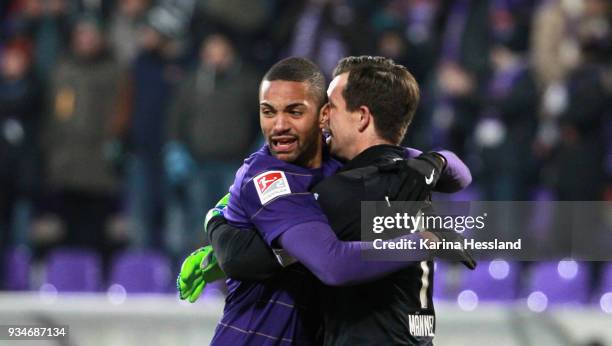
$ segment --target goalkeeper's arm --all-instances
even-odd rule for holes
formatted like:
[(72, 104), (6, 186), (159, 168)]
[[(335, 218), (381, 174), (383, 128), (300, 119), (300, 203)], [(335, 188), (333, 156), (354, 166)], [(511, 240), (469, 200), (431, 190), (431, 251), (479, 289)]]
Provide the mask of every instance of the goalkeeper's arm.
[(209, 239), (221, 268), (228, 277), (239, 280), (248, 281), (258, 281), (267, 279), (282, 270), (282, 267), (270, 248), (256, 230), (252, 229), (242, 229), (236, 228), (227, 223), (222, 216), (216, 216), (210, 220), (207, 227)]

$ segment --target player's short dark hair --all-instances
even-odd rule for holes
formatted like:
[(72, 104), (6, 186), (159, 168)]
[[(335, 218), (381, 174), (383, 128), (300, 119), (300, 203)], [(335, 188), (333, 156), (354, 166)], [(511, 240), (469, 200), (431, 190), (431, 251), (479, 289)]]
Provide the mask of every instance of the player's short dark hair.
[(318, 102), (318, 106), (321, 107), (327, 102), (326, 90), (326, 83), (325, 78), (319, 67), (314, 63), (307, 59), (299, 57), (290, 57), (280, 61), (275, 64), (267, 71), (262, 80), (265, 81), (278, 81), (276, 80), (299, 82), (307, 82), (310, 86), (310, 91)]
[(397, 64), (392, 60), (384, 57), (362, 56), (354, 56), (341, 59), (333, 73), (334, 77), (349, 71), (348, 81), (342, 93), (346, 103), (348, 111), (356, 111), (360, 106), (364, 105), (368, 107), (374, 119), (374, 123), (379, 136), (395, 144), (399, 144), (402, 140), (413, 117), (419, 102), (420, 94), (418, 83), (410, 72), (403, 66)]

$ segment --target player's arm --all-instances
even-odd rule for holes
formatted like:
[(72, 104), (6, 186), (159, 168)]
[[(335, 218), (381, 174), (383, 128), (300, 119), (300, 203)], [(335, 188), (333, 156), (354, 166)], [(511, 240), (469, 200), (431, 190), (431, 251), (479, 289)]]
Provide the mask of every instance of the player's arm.
[[(361, 250), (372, 248), (371, 243), (361, 242), (341, 242), (327, 223), (318, 221), (312, 221), (297, 224), (281, 234), (278, 241), (281, 247), (306, 267), (325, 284), (334, 286), (355, 284), (362, 282), (375, 280), (394, 272), (410, 264), (410, 262), (371, 262), (361, 260)], [(207, 226), (211, 241), (221, 268), (229, 278), (244, 280), (263, 280), (273, 275), (283, 268), (279, 263), (266, 242), (255, 231), (235, 228), (219, 216), (212, 219)], [(412, 250), (404, 259), (416, 261), (431, 260), (431, 254), (425, 250)], [(412, 234), (405, 237), (414, 241), (421, 239), (422, 234)]]
[[(251, 207), (252, 221), (266, 238), (265, 242), (257, 232), (235, 228), (225, 222), (219, 222), (208, 226), (210, 238), (222, 268), (229, 277), (244, 280), (261, 280), (276, 274), (282, 268), (268, 245), (273, 243), (276, 239), (285, 250), (308, 268), (325, 283), (331, 285), (344, 285), (373, 280), (398, 270), (409, 264), (404, 262), (365, 262), (361, 260), (361, 251), (365, 248), (371, 248), (373, 244), (362, 242), (341, 242), (330, 227), (318, 204), (311, 195), (303, 190), (293, 178), (283, 177), (287, 186), (294, 186), (293, 194), (289, 191), (262, 205), (253, 183), (247, 186), (243, 194), (249, 196), (243, 204)], [(432, 155), (424, 155), (414, 162), (422, 164), (421, 170), (429, 172), (428, 168), (435, 167), (436, 182), (443, 165)], [(407, 261), (431, 260), (432, 253), (424, 251), (412, 251), (403, 257)], [(416, 234), (408, 236), (417, 242), (423, 235)], [(398, 187), (400, 197), (404, 185)]]
[[(452, 152), (447, 150), (441, 150), (432, 153), (438, 155), (444, 160), (444, 167), (440, 176), (440, 177), (433, 190), (438, 192), (453, 193), (461, 190), (469, 186), (472, 180), (471, 172), (464, 162)], [(405, 148), (406, 158), (415, 158), (421, 155), (422, 151), (412, 148)]]
[[(280, 236), (279, 242), (286, 250), (309, 269), (323, 282), (329, 285), (345, 285), (374, 280), (400, 269), (411, 262), (362, 262), (360, 251), (372, 249), (372, 244), (364, 242), (343, 242), (338, 240), (335, 234), (325, 222), (311, 222), (297, 225)], [(223, 217), (217, 217), (208, 223), (209, 233), (221, 267), (228, 277), (241, 280), (264, 280), (281, 271), (283, 267), (279, 262), (259, 233), (254, 230), (241, 229), (231, 226)], [(402, 254), (404, 261), (428, 260), (434, 257), (462, 261), (470, 268), (475, 266), (473, 260), (462, 251), (432, 252), (420, 250), (412, 250)], [(451, 231), (442, 233), (438, 232), (434, 233), (434, 237), (457, 241), (461, 236)], [(404, 237), (408, 240), (418, 241), (422, 237), (437, 241), (429, 231)]]
[[(313, 195), (308, 190), (310, 183), (310, 177), (301, 173), (294, 173), (277, 170), (263, 172), (244, 184), (241, 193), (241, 201), (231, 201), (241, 205), (253, 224), (270, 247), (280, 247), (304, 265), (323, 282), (329, 285), (345, 285), (374, 280), (408, 266), (411, 262), (368, 262), (361, 259), (362, 246), (371, 248), (371, 243), (353, 242), (341, 242), (331, 228), (327, 219)], [(417, 250), (409, 252), (407, 259), (417, 261), (432, 259), (427, 250)], [(418, 233), (405, 236), (416, 240), (422, 238)]]
[(221, 216), (213, 218), (209, 221), (207, 226), (209, 239), (221, 268), (228, 277), (239, 280), (261, 281), (271, 277), (283, 268), (270, 248), (256, 230), (248, 229), (242, 229), (234, 227), (228, 223)]
[[(472, 268), (476, 265), (468, 253), (462, 250), (447, 254), (431, 252), (427, 249), (419, 248), (402, 252), (402, 262), (379, 262), (362, 260), (362, 250), (374, 248), (372, 242), (344, 242), (339, 240), (329, 225), (326, 218), (290, 224), (283, 233), (278, 234), (277, 242), (291, 255), (304, 265), (316, 276), (327, 285), (348, 285), (377, 279), (410, 265), (414, 261), (431, 260), (434, 254), (442, 258), (450, 255), (452, 259), (462, 260), (468, 267)], [(379, 167), (380, 170), (396, 171), (399, 178), (399, 184), (391, 187), (396, 195), (397, 200), (410, 200), (412, 190), (419, 190), (412, 183), (414, 174), (422, 175), (425, 179), (420, 183), (421, 189), (428, 189), (428, 185), (434, 186), (439, 179), (445, 163), (437, 154), (422, 154), (415, 159), (395, 161), (391, 166)], [(316, 215), (320, 210), (315, 200), (306, 196), (284, 196), (272, 204), (269, 208), (281, 210), (295, 210), (299, 208), (311, 208), (310, 213)], [(420, 232), (400, 237), (404, 240), (418, 243), (423, 239), (438, 241), (441, 233)], [(448, 237), (461, 238), (455, 232), (443, 234)], [(311, 203), (316, 206), (308, 207)]]
[(271, 276), (281, 268), (272, 255), (267, 245), (261, 238), (256, 231), (252, 230), (235, 228), (228, 224), (223, 216), (230, 199), (230, 193), (221, 198), (217, 203), (206, 215), (204, 226), (204, 231), (209, 239), (209, 243), (213, 243), (217, 251), (210, 245), (198, 249), (189, 255), (182, 263), (176, 284), (181, 300), (187, 300), (192, 303), (198, 299), (206, 284), (223, 278), (228, 275), (241, 280), (263, 280)]
[[(409, 265), (414, 261), (431, 260), (431, 255), (428, 250), (416, 249), (406, 253), (405, 262), (395, 262), (363, 261), (362, 256), (362, 250), (372, 249), (372, 242), (341, 242), (327, 223), (315, 221), (295, 225), (281, 234), (278, 239), (278, 243), (290, 254), (306, 267), (325, 284), (333, 286), (351, 285), (378, 279), (397, 271)], [(417, 242), (424, 236), (420, 233), (414, 233), (401, 238)]]

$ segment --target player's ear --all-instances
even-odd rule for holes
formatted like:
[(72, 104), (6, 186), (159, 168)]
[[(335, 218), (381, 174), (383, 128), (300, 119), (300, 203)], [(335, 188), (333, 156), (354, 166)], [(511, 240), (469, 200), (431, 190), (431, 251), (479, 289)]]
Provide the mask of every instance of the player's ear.
[(321, 129), (325, 128), (329, 120), (329, 110), (328, 103), (325, 103), (321, 108), (319, 112), (319, 126)]
[(372, 116), (368, 107), (364, 105), (360, 106), (358, 111), (359, 117), (358, 122), (358, 129), (361, 133), (362, 132), (367, 128), (372, 120)]

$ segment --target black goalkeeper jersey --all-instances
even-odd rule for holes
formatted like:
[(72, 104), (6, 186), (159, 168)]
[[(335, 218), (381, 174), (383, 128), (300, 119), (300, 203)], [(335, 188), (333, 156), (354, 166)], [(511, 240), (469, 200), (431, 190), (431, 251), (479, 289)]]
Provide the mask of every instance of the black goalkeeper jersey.
[[(377, 281), (359, 285), (343, 287), (323, 287), (321, 297), (322, 309), (324, 313), (324, 345), (431, 345), (435, 328), (435, 316), (432, 298), (433, 288), (433, 262), (417, 262), (402, 270)], [(363, 167), (382, 165), (404, 158), (403, 148), (389, 145), (378, 145), (367, 149), (345, 165), (339, 173), (326, 179), (314, 187), (313, 192), (318, 193), (318, 200), (329, 221), (332, 228), (341, 240), (350, 241), (361, 240), (361, 201), (384, 201), (400, 178), (396, 171), (373, 173)], [(408, 193), (401, 196), (402, 200), (424, 201), (431, 198), (431, 190), (425, 179), (431, 172), (431, 165), (428, 172), (417, 168), (410, 171)], [(441, 164), (435, 171), (438, 177), (443, 168)]]

